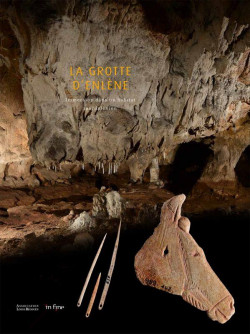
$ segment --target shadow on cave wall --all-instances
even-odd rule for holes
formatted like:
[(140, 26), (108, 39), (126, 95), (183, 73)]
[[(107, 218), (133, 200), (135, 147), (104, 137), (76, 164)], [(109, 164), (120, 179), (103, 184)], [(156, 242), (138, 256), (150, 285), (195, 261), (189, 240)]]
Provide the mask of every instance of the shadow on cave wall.
[(192, 189), (195, 184), (201, 176), (204, 169), (210, 157), (213, 153), (209, 146), (203, 143), (193, 142), (188, 142), (180, 145), (177, 151), (174, 161), (169, 168), (167, 175), (162, 175), (161, 177), (168, 180), (167, 188), (175, 194), (183, 193), (187, 195)]
[(246, 187), (250, 187), (250, 144), (244, 151), (241, 156), (235, 168), (235, 172), (238, 179), (238, 180), (242, 186)]
[(204, 1), (190, 0), (157, 0), (153, 1), (147, 0), (139, 0), (141, 4), (147, 21), (151, 29), (157, 33), (170, 34), (174, 32), (183, 32), (187, 33), (187, 38), (191, 37), (195, 28), (197, 27), (205, 29), (217, 18), (229, 17), (233, 20), (235, 20), (240, 23), (245, 23), (249, 22), (250, 2), (246, 0), (238, 0), (240, 1), (232, 0), (208, 0)]

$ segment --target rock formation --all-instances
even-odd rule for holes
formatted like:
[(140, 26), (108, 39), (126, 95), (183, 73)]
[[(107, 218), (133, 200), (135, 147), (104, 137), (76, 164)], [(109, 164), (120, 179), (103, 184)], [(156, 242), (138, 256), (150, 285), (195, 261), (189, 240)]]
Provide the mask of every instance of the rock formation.
[(20, 187), (26, 185), (33, 186), (39, 184), (38, 180), (30, 174), (30, 168), (33, 163), (28, 144), (28, 138), (25, 111), (21, 86), (21, 78), (18, 64), (20, 49), (18, 42), (7, 20), (2, 19), (0, 22), (0, 106), (0, 184), (16, 187)]
[[(9, 115), (14, 133), (3, 122), (0, 129), (6, 141), (1, 141), (2, 177), (6, 178), (5, 166), (28, 157), (27, 136), (33, 162), (48, 166), (55, 166), (64, 161), (73, 162), (77, 160), (94, 165), (103, 162), (106, 173), (110, 162), (129, 166), (132, 181), (141, 180), (144, 173), (156, 157), (162, 161), (163, 154), (171, 157), (180, 143), (202, 140), (207, 137), (214, 138), (214, 154), (203, 176), (203, 181), (229, 179), (235, 181), (234, 168), (241, 153), (250, 143), (246, 135), (249, 122), (249, 54), (250, 50), (249, 3), (244, 1), (179, 1), (158, 1), (128, 0), (120, 2), (111, 0), (103, 2), (88, 0), (83, 2), (66, 0), (43, 1), (42, 5), (36, 1), (12, 1), (4, 0), (1, 5), (2, 26), (9, 27), (2, 30), (0, 50), (1, 58), (1, 88), (12, 85), (11, 91), (1, 90), (1, 110)], [(83, 68), (85, 82), (91, 79), (88, 69), (92, 66), (112, 67), (131, 66), (131, 74), (129, 78), (129, 90), (102, 90), (88, 89), (84, 86), (77, 90), (73, 89), (70, 66)], [(9, 149), (7, 141), (12, 135), (14, 148)], [(99, 80), (116, 79), (112, 75)], [(22, 174), (22, 166), (15, 165)], [(27, 133), (23, 124), (27, 121)]]
[(95, 222), (89, 214), (88, 212), (84, 211), (78, 216), (78, 217), (73, 220), (69, 228), (69, 230), (74, 231), (78, 231), (84, 229), (86, 229), (87, 230), (92, 228), (95, 227)]
[(181, 209), (182, 205), (185, 200), (185, 195), (178, 195), (165, 202), (162, 206), (160, 224), (156, 227), (152, 236), (146, 241), (141, 249), (135, 256), (135, 267), (137, 278), (144, 284), (177, 295), (181, 295), (184, 300), (200, 310), (207, 311), (209, 317), (213, 320), (223, 323), (229, 320), (235, 311), (233, 298), (208, 264), (204, 253), (189, 233), (190, 227), (190, 222), (188, 218), (181, 216)]
[(93, 197), (93, 206), (92, 213), (93, 217), (100, 218), (120, 218), (122, 214), (125, 209), (125, 201), (120, 195), (117, 191), (106, 191), (105, 187), (103, 187), (97, 195), (96, 193)]
[(150, 168), (150, 182), (152, 183), (156, 183), (154, 184), (160, 185), (162, 182), (159, 177), (159, 165), (158, 158), (154, 158), (152, 161)]

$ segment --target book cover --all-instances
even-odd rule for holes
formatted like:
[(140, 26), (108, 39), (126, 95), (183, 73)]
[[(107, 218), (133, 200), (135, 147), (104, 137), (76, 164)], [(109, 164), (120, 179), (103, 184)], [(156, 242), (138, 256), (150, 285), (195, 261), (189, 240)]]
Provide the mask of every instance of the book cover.
[(250, 137), (250, 1), (244, 0), (1, 0), (0, 5), (0, 283), (0, 333), (250, 333), (249, 306)]

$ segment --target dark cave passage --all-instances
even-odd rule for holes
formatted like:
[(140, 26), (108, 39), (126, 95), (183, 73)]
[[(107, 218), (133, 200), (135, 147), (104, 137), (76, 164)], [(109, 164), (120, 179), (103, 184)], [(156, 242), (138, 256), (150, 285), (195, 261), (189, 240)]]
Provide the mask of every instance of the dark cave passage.
[(169, 182), (167, 188), (175, 194), (183, 193), (188, 194), (191, 190), (200, 177), (206, 165), (209, 158), (212, 154), (212, 151), (209, 146), (203, 143), (193, 142), (189, 142), (180, 145), (178, 149), (176, 154), (175, 159), (170, 168), (167, 178)]
[(238, 179), (242, 186), (246, 187), (250, 187), (250, 144), (243, 152), (235, 168), (235, 172)]

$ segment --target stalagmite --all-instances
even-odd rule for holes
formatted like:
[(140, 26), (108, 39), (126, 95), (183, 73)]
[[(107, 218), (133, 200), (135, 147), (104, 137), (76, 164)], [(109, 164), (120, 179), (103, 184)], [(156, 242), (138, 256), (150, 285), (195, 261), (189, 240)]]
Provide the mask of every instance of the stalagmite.
[(120, 220), (117, 236), (113, 252), (111, 260), (110, 267), (108, 273), (103, 290), (99, 305), (99, 310), (101, 310), (103, 308), (107, 294), (110, 284), (116, 260), (117, 253), (118, 249), (120, 234), (121, 224), (121, 220)]
[(89, 304), (87, 309), (86, 316), (87, 317), (89, 317), (94, 303), (98, 289), (100, 281), (101, 275), (101, 273), (100, 273), (97, 279), (95, 286), (93, 290)]
[(209, 317), (221, 323), (228, 321), (235, 312), (233, 297), (219, 279), (207, 262), (204, 252), (198, 245), (189, 233), (190, 225), (189, 219), (181, 216), (181, 209), (182, 205), (185, 200), (185, 195), (178, 195), (165, 202), (162, 206), (160, 224), (156, 227), (152, 236), (146, 241), (141, 249), (135, 256), (135, 268), (136, 274), (141, 283), (176, 295), (181, 295), (184, 300), (200, 310), (207, 311)]
[(159, 174), (159, 168), (158, 157), (156, 157), (152, 160), (150, 168), (150, 182), (153, 183), (159, 184), (160, 183)]
[(87, 276), (82, 290), (78, 301), (77, 306), (80, 307), (85, 293), (90, 279), (96, 263), (97, 261), (103, 246), (105, 240), (107, 235), (107, 233), (106, 233), (101, 243), (94, 259), (91, 266)]

